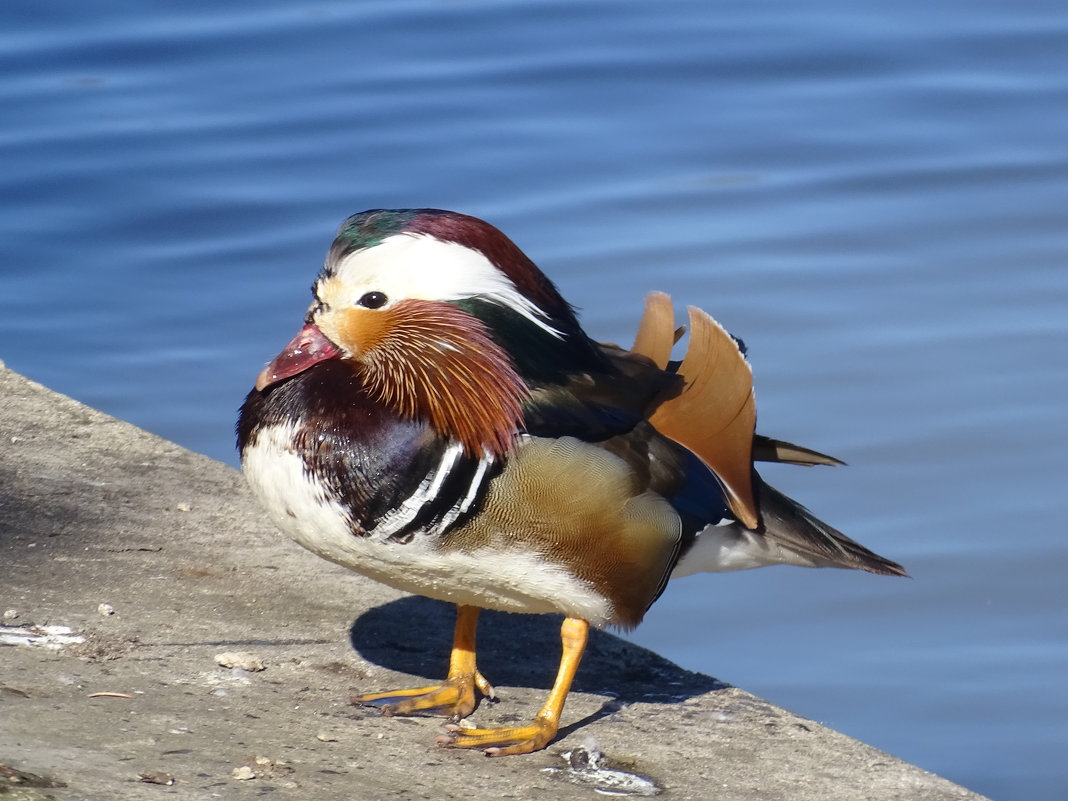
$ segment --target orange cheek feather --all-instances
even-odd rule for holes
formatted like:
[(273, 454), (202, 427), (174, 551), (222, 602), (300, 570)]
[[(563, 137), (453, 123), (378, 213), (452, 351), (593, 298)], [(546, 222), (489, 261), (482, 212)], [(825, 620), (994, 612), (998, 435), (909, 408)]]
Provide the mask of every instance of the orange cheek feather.
[(407, 299), (384, 311), (353, 309), (340, 312), (336, 321), (339, 341), (355, 355), (371, 396), (405, 416), (425, 419), (440, 433), (461, 442), (469, 455), (480, 456), (486, 451), (500, 457), (513, 449), (515, 435), (522, 425), (522, 405), (529, 392), (504, 351), (492, 339), (480, 321), (448, 303)]
[(336, 323), (337, 338), (344, 347), (357, 356), (371, 352), (383, 341), (395, 324), (395, 316), (392, 310), (375, 310), (356, 308), (349, 308), (338, 313)]

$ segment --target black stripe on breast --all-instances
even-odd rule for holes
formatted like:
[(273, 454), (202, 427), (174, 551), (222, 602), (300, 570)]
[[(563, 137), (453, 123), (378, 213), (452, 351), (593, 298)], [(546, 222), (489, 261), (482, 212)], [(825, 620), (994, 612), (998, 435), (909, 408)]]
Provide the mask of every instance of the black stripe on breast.
[[(467, 520), (479, 510), (488, 488), (489, 480), (500, 472), (502, 466), (498, 463), (490, 464), (480, 471), (480, 460), (461, 455), (453, 465), (434, 497), (427, 499), (413, 519), (407, 524), (390, 534), (389, 540), (404, 543), (410, 542), (419, 531), (430, 531), (437, 536), (441, 536)], [(460, 508), (469, 495), (473, 496), (467, 508)]]

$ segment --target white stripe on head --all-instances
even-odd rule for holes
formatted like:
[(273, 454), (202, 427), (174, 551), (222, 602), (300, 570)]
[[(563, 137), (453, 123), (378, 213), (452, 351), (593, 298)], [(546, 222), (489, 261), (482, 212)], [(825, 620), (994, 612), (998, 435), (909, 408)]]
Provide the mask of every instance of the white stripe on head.
[(367, 292), (382, 292), (389, 300), (384, 308), (406, 299), (448, 301), (481, 298), (511, 309), (555, 336), (562, 338), (562, 334), (547, 322), (547, 316), (540, 308), (521, 293), (512, 281), (480, 252), (457, 243), (443, 241), (426, 234), (398, 234), (385, 238), (375, 246), (354, 252), (340, 260), (333, 271), (348, 296), (337, 301), (353, 305)]

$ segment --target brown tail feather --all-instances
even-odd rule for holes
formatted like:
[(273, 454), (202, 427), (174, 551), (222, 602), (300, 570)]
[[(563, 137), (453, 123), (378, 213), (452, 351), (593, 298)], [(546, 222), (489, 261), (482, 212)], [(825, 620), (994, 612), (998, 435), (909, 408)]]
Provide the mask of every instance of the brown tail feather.
[[(669, 294), (654, 291), (649, 293), (645, 300), (645, 307), (636, 338), (631, 350), (648, 358), (661, 369), (669, 369), (671, 351), (685, 333), (686, 326), (675, 328), (673, 308)], [(842, 461), (821, 452), (791, 443), (754, 434), (752, 450), (752, 457), (757, 461), (778, 462), (800, 465), (845, 465)]]
[[(684, 389), (677, 395), (662, 402), (648, 419), (659, 432), (681, 444), (697, 455), (719, 478), (732, 511), (747, 528), (756, 528), (759, 517), (752, 487), (752, 451), (756, 413), (751, 371), (735, 341), (722, 327), (703, 311), (690, 306), (690, 337), (687, 351), (678, 371), (685, 380)], [(664, 303), (670, 306), (670, 299), (658, 293), (658, 297), (650, 299), (645, 319), (656, 316), (655, 339), (640, 335), (636, 346), (653, 348), (658, 357), (665, 357), (663, 346), (674, 338), (674, 321), (663, 308)]]
[(647, 356), (662, 370), (667, 367), (672, 348), (676, 342), (673, 307), (669, 296), (661, 292), (650, 292), (645, 299), (645, 308), (633, 346), (632, 351)]
[(902, 566), (871, 551), (817, 518), (806, 508), (764, 482), (756, 475), (755, 480), (757, 498), (762, 517), (760, 526), (757, 531), (783, 548), (811, 561), (814, 566), (850, 568), (885, 575), (908, 576)]

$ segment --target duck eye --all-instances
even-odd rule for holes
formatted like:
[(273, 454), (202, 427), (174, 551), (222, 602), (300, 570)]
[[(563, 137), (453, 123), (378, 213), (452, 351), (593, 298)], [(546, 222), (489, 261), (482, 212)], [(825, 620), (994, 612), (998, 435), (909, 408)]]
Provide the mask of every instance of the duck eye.
[(386, 295), (377, 291), (373, 291), (364, 294), (358, 301), (358, 305), (370, 309), (377, 309), (385, 305), (388, 300)]

